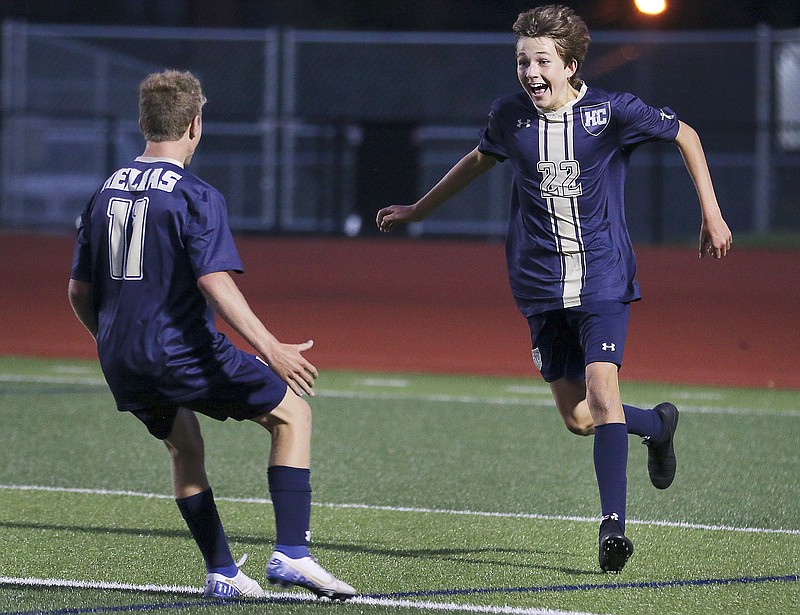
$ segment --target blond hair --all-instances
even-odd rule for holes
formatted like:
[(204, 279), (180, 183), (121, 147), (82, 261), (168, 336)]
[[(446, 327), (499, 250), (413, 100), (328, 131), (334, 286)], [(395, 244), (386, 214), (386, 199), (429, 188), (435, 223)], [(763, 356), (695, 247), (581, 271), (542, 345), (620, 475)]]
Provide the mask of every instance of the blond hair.
[(151, 74), (142, 81), (139, 87), (139, 120), (140, 128), (147, 141), (156, 142), (177, 141), (182, 137), (194, 118), (201, 114), (202, 108), (206, 101), (199, 80), (188, 71), (166, 70)]

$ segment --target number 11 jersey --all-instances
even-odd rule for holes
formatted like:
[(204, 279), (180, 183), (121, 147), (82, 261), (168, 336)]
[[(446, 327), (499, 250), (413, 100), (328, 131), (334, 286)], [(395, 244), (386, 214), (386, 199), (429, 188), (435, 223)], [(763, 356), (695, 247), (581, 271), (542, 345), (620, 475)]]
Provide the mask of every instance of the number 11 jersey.
[(72, 279), (91, 283), (98, 318), (97, 353), (110, 388), (121, 410), (131, 410), (149, 406), (172, 405), (196, 398), (225, 375), (224, 363), (237, 360), (235, 348), (214, 326), (214, 314), (197, 285), (198, 277), (218, 271), (242, 271), (242, 264), (229, 227), (225, 199), (217, 189), (182, 168), (178, 161), (141, 157), (112, 174), (92, 198), (81, 215), (72, 266)]

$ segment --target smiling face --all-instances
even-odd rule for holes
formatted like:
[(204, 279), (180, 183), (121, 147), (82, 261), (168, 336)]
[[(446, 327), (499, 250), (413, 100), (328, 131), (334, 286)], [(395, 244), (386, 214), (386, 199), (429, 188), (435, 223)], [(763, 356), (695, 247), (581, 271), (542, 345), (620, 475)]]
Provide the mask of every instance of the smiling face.
[(569, 80), (577, 71), (577, 62), (573, 61), (565, 64), (564, 60), (560, 57), (553, 39), (548, 37), (531, 38), (523, 36), (518, 39), (516, 46), (517, 74), (521, 85), (531, 99), (536, 108), (542, 111), (555, 111), (577, 97), (578, 91), (570, 85)]

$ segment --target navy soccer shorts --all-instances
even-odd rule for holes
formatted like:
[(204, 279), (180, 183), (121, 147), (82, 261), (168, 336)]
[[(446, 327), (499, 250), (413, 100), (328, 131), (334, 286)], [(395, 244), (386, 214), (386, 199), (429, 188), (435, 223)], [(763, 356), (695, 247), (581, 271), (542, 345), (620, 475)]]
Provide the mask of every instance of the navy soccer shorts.
[(631, 304), (615, 302), (598, 302), (581, 306), (539, 313), (527, 318), (531, 333), (533, 360), (546, 382), (552, 382), (560, 379), (583, 380), (585, 376), (585, 367), (592, 362), (611, 362), (621, 368)]
[(208, 389), (201, 397), (172, 406), (161, 406), (131, 411), (134, 415), (142, 421), (153, 436), (162, 440), (169, 437), (178, 408), (183, 407), (221, 421), (231, 418), (240, 421), (254, 418), (270, 412), (280, 404), (287, 392), (287, 384), (269, 367), (261, 359), (237, 349), (241, 359), (238, 368), (224, 379)]

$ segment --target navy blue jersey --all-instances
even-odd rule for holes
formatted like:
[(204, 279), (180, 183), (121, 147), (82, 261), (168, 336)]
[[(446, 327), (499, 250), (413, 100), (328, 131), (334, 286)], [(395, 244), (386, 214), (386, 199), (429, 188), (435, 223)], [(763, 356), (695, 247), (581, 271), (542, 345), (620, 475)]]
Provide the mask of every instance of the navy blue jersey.
[(242, 265), (229, 227), (225, 199), (219, 191), (168, 159), (138, 158), (128, 166), (117, 170), (94, 195), (82, 214), (72, 263), (72, 279), (91, 283), (99, 327), (97, 341), (99, 359), (110, 388), (121, 410), (179, 403), (197, 398), (226, 376), (225, 364), (238, 361), (235, 347), (214, 327), (214, 313), (197, 286), (198, 277), (218, 271), (242, 271)]
[(680, 124), (671, 110), (651, 107), (630, 94), (608, 92), (583, 85), (576, 99), (555, 112), (539, 112), (524, 91), (501, 98), (494, 102), (478, 150), (501, 161), (509, 160), (513, 167), (513, 182), (509, 224), (506, 245), (507, 266), (512, 292), (523, 314), (527, 316), (549, 310), (573, 307), (596, 301), (628, 302), (641, 297), (635, 277), (636, 264), (625, 218), (623, 191), (630, 154), (638, 145), (650, 141), (674, 141)]

